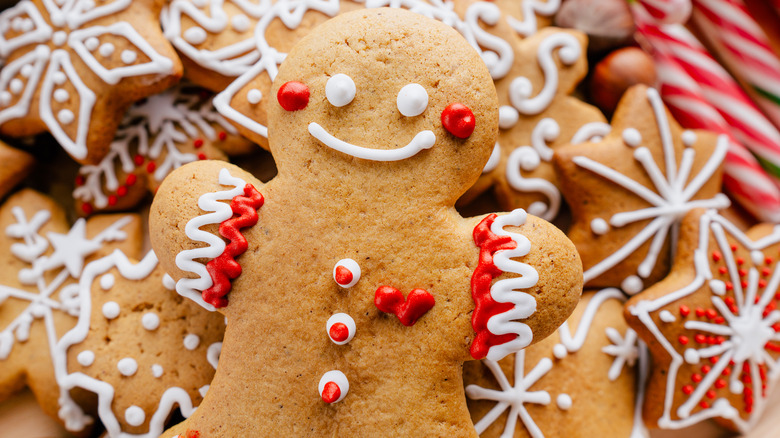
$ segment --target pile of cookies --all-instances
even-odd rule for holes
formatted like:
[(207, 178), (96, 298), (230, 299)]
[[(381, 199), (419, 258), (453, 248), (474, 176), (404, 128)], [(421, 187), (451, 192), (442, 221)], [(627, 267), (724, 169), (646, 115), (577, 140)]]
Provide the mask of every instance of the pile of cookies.
[[(741, 0), (601, 2), (588, 17), (609, 16), (611, 21), (598, 27), (584, 18), (589, 0), (289, 0), (141, 0), (79, 1), (23, 0), (0, 11), (0, 133), (9, 145), (0, 142), (0, 222), (7, 261), (0, 291), (0, 399), (9, 400), (26, 386), (46, 413), (74, 436), (147, 437), (292, 436), (649, 436), (649, 429), (689, 429), (703, 436), (754, 430), (767, 408), (780, 365), (780, 227), (780, 196), (775, 196), (772, 109), (766, 101), (749, 107), (768, 115), (754, 127), (769, 139), (751, 137), (745, 124), (706, 105), (717, 83), (693, 69), (668, 40), (694, 38), (683, 25), (691, 11), (699, 23)], [(736, 75), (742, 83), (758, 83), (744, 99), (771, 96), (773, 81)], [(682, 96), (683, 85), (707, 93)], [(685, 112), (694, 100), (704, 116)]]

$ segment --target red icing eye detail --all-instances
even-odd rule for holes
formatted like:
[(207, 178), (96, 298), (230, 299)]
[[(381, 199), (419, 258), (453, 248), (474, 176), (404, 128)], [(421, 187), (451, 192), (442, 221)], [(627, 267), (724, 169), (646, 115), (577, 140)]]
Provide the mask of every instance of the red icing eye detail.
[(452, 103), (445, 108), (441, 116), (442, 124), (446, 130), (456, 137), (464, 139), (469, 137), (473, 132), (475, 128), (475, 117), (472, 111), (466, 106), (460, 103)]
[(296, 111), (304, 109), (308, 105), (310, 94), (308, 87), (303, 83), (295, 81), (290, 81), (283, 84), (279, 89), (277, 93), (277, 98), (280, 105), (287, 111)]

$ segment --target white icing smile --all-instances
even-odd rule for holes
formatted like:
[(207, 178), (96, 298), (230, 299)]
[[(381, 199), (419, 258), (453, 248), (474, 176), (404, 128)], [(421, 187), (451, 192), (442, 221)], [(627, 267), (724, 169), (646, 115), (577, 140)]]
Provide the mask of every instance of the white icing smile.
[(434, 144), (436, 140), (435, 134), (429, 130), (425, 130), (418, 133), (415, 136), (408, 144), (401, 148), (388, 150), (380, 150), (363, 147), (351, 144), (337, 138), (326, 131), (322, 126), (315, 122), (311, 122), (308, 126), (309, 133), (322, 143), (330, 148), (357, 158), (365, 159), (375, 161), (399, 161), (413, 156), (422, 150), (431, 148)]

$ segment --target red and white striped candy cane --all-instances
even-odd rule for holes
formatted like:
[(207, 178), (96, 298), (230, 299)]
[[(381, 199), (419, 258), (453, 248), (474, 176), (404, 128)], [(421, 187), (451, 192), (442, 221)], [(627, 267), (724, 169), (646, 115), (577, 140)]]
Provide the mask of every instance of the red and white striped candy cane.
[(656, 50), (653, 55), (657, 73), (659, 91), (666, 105), (677, 121), (686, 129), (704, 129), (725, 135), (729, 138), (729, 149), (725, 158), (723, 182), (725, 188), (739, 204), (761, 221), (780, 222), (780, 190), (765, 173), (753, 155), (732, 136), (731, 128), (719, 112), (706, 101), (698, 85), (674, 60)]

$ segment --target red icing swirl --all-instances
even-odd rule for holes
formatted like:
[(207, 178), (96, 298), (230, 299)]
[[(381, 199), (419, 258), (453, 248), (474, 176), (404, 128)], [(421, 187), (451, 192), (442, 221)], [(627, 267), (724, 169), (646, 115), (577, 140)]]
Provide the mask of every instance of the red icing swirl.
[(475, 309), (472, 315), (472, 325), (476, 333), (475, 337), (470, 348), (471, 355), (476, 359), (484, 359), (490, 347), (512, 341), (516, 338), (516, 334), (495, 335), (488, 330), (487, 323), (491, 317), (512, 310), (514, 303), (500, 303), (495, 301), (490, 292), (492, 281), (503, 273), (494, 263), (493, 258), (496, 251), (516, 249), (517, 243), (509, 236), (498, 236), (490, 230), (497, 214), (490, 214), (481, 221), (475, 228), (473, 232), (473, 239), (476, 245), (480, 248), (479, 261), (471, 279), (472, 298), (475, 303)]
[(242, 273), (242, 268), (235, 258), (245, 252), (248, 247), (248, 243), (240, 230), (255, 225), (258, 220), (257, 210), (264, 204), (264, 198), (253, 185), (247, 184), (244, 188), (244, 196), (239, 195), (233, 198), (230, 205), (235, 216), (219, 224), (219, 234), (230, 241), (221, 255), (207, 263), (206, 267), (213, 281), (213, 286), (201, 292), (204, 301), (218, 308), (227, 306), (228, 300), (226, 296), (232, 288), (231, 280), (236, 278)]

